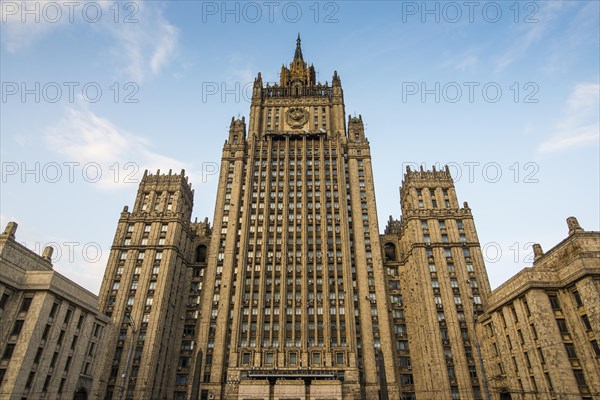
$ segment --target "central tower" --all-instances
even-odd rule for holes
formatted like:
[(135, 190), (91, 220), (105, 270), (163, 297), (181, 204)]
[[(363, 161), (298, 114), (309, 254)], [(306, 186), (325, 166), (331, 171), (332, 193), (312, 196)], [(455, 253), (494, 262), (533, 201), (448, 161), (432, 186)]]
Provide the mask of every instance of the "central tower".
[(264, 84), (260, 72), (254, 82), (249, 121), (232, 119), (228, 138), (223, 149), (212, 237), (209, 248), (198, 332), (198, 361), (193, 375), (201, 376), (201, 396), (209, 398), (276, 398), (285, 397), (339, 399), (398, 399), (391, 335), (373, 180), (370, 150), (361, 116), (346, 119), (341, 81), (336, 71), (330, 84), (317, 82), (314, 67), (304, 60), (299, 36), (290, 67), (282, 66), (279, 84)]

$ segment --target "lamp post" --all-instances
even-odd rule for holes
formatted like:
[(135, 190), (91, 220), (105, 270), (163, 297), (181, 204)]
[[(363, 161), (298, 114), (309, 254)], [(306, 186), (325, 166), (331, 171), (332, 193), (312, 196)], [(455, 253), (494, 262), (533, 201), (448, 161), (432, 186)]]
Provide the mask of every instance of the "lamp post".
[(119, 396), (119, 400), (123, 400), (123, 393), (125, 389), (125, 385), (127, 381), (127, 376), (130, 368), (131, 356), (134, 344), (134, 340), (137, 329), (133, 320), (131, 317), (130, 308), (126, 307), (124, 316), (128, 319), (126, 323), (130, 325), (132, 330), (129, 349), (128, 350), (127, 358), (124, 370), (122, 376), (122, 381)]

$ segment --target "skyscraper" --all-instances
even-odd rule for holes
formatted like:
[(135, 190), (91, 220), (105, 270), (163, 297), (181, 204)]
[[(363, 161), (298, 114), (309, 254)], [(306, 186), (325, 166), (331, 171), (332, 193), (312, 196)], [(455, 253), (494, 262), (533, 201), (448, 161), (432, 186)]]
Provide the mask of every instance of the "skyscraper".
[(264, 84), (260, 72), (254, 82), (249, 119), (233, 119), (223, 150), (213, 224), (190, 222), (193, 194), (184, 174), (144, 174), (132, 212), (126, 208), (121, 215), (100, 294), (100, 308), (113, 319), (116, 329), (106, 368), (107, 398), (156, 399), (348, 399), (481, 398), (482, 374), (475, 355), (474, 319), (489, 288), (472, 217), (467, 205), (460, 209), (448, 171), (407, 172), (402, 192), (402, 221), (391, 220), (382, 237), (378, 225), (370, 149), (361, 116), (346, 118), (341, 80), (335, 71), (330, 85), (317, 82), (314, 67), (304, 60), (299, 36), (290, 67), (282, 67), (278, 84)]
[(490, 291), (489, 283), (471, 210), (466, 202), (461, 207), (458, 201), (453, 181), (448, 170), (438, 171), (407, 171), (400, 191), (402, 214), (401, 222), (390, 219), (383, 237), (393, 319), (393, 328), (398, 354), (396, 360), (400, 368), (399, 383), (407, 398), (414, 398), (410, 388), (417, 399), (483, 399), (485, 390), (484, 377), (475, 328), (475, 318), (483, 312), (483, 304)]

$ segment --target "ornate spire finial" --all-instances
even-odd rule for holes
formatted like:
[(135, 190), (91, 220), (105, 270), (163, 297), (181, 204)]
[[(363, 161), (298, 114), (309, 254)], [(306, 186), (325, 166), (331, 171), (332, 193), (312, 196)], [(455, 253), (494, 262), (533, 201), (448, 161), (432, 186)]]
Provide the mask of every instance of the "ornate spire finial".
[(298, 35), (295, 53), (294, 57), (294, 61), (299, 59), (303, 61), (302, 51), (301, 48), (301, 44), (300, 33), (298, 33)]

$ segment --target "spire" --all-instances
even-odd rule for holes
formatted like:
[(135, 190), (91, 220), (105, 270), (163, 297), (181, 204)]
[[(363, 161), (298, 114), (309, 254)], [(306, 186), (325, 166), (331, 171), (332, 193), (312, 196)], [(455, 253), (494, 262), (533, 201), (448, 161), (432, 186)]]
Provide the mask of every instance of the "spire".
[(294, 61), (299, 59), (303, 61), (303, 59), (301, 47), (301, 42), (300, 33), (298, 33), (296, 48), (294, 57)]

